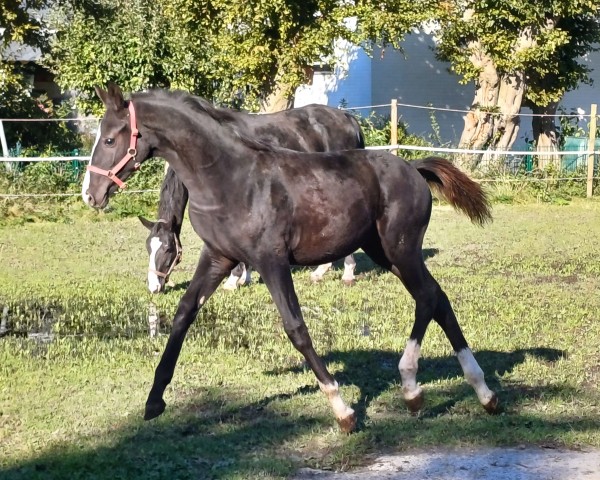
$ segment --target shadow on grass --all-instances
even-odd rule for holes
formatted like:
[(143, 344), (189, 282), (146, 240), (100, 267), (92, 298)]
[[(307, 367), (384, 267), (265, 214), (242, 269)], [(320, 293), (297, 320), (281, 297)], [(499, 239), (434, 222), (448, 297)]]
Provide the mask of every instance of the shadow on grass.
[[(263, 398), (255, 402), (244, 402), (243, 393), (233, 387), (195, 388), (192, 394), (177, 404), (171, 405), (163, 416), (146, 423), (139, 418), (115, 419), (100, 431), (87, 428), (69, 441), (56, 442), (50, 447), (15, 465), (0, 467), (0, 476), (3, 480), (62, 479), (135, 479), (183, 478), (208, 479), (285, 478), (298, 467), (307, 465), (334, 468), (347, 467), (349, 454), (355, 464), (364, 462), (363, 454), (376, 451), (412, 447), (431, 448), (468, 442), (484, 445), (530, 441), (529, 430), (543, 430), (539, 437), (548, 442), (548, 430), (557, 439), (562, 434), (597, 429), (593, 418), (565, 416), (548, 418), (516, 412), (501, 416), (489, 416), (481, 411), (463, 415), (443, 414), (451, 404), (440, 404), (416, 419), (400, 407), (401, 399), (393, 400), (387, 415), (372, 419), (368, 427), (351, 436), (328, 434), (333, 422), (324, 396), (317, 395), (324, 408), (302, 408), (317, 389), (311, 385)], [(354, 382), (362, 391), (357, 406), (363, 422), (366, 408), (370, 400), (397, 386), (397, 353), (378, 350), (365, 351), (334, 352), (326, 357), (329, 362), (341, 362), (345, 367), (335, 375), (342, 383)], [(556, 361), (564, 352), (552, 349), (526, 349), (510, 353), (486, 351), (476, 354), (492, 384), (494, 372), (508, 372), (530, 355), (545, 361)], [(525, 398), (553, 399), (575, 394), (572, 388), (550, 386), (514, 391), (506, 388), (499, 393), (509, 411)], [(431, 360), (422, 359), (420, 380), (424, 383), (461, 374), (454, 357)], [(443, 393), (455, 403), (468, 396), (475, 397), (469, 386), (448, 387)], [(326, 448), (307, 448), (307, 438), (318, 438), (315, 443), (328, 443)], [(279, 407), (289, 401), (294, 401), (294, 412)], [(80, 418), (73, 420), (75, 425), (82, 425)]]
[[(372, 401), (388, 390), (394, 388), (398, 390), (398, 398), (401, 398), (399, 372), (397, 366), (402, 353), (386, 350), (357, 350), (348, 352), (343, 351), (331, 352), (323, 357), (326, 362), (342, 363), (343, 368), (335, 373), (336, 380), (341, 384), (358, 386), (360, 393), (359, 400), (352, 406), (357, 413), (359, 429), (365, 425), (366, 411)], [(500, 396), (500, 412), (512, 412), (526, 398), (537, 398), (541, 395), (552, 394), (552, 386), (545, 387), (509, 386), (501, 387), (498, 377), (512, 371), (514, 367), (524, 362), (528, 355), (545, 362), (553, 362), (567, 355), (564, 351), (551, 348), (531, 348), (508, 352), (503, 352), (484, 350), (474, 354), (484, 373), (488, 386)], [(463, 378), (463, 373), (455, 356), (435, 358), (420, 358), (417, 379), (424, 387), (427, 399), (427, 384), (444, 379)], [(445, 394), (446, 400), (426, 407), (419, 417), (430, 418), (446, 413), (460, 402), (469, 398), (476, 398), (474, 390), (466, 382)], [(265, 372), (271, 376), (287, 371), (298, 372), (308, 368), (304, 365), (279, 371), (275, 370)], [(558, 394), (562, 387), (553, 393)]]
[[(321, 419), (304, 417), (290, 418), (269, 410), (268, 405), (275, 397), (238, 408), (235, 394), (230, 392), (229, 399), (223, 400), (223, 392), (213, 396), (208, 391), (187, 406), (170, 406), (173, 410), (148, 423), (136, 418), (120, 423), (119, 429), (110, 431), (110, 438), (106, 438), (106, 432), (100, 433), (101, 441), (93, 439), (99, 432), (82, 436), (71, 441), (58, 443), (35, 458), (9, 468), (0, 467), (0, 477), (4, 480), (57, 479), (86, 479), (90, 478), (113, 479), (179, 479), (183, 478), (206, 479), (230, 478), (237, 473), (242, 478), (252, 478), (264, 471), (281, 477), (292, 469), (292, 461), (282, 455), (276, 457), (273, 447), (315, 429)], [(204, 412), (198, 414), (199, 404)]]

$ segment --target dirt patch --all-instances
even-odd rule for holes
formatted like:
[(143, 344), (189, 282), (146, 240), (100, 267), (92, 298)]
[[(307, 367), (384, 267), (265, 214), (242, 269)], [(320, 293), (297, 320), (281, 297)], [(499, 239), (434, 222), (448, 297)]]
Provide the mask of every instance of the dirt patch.
[(408, 453), (381, 456), (376, 458), (372, 465), (350, 472), (332, 472), (310, 469), (301, 469), (291, 480), (417, 480), (421, 479), (436, 480), (563, 480), (571, 479), (600, 480), (600, 450), (590, 449), (576, 451), (563, 449), (529, 447), (439, 450), (428, 452)]

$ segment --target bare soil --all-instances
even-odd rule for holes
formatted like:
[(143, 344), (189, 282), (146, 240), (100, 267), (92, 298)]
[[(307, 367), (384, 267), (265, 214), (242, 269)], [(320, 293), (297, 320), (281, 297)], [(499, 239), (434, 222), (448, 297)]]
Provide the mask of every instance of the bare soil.
[(583, 480), (600, 480), (600, 450), (588, 449), (575, 451), (563, 449), (526, 446), (506, 448), (460, 449), (405, 453), (396, 455), (385, 455), (375, 458), (371, 465), (351, 472), (335, 472), (310, 469), (302, 469), (291, 479), (298, 480), (415, 480), (423, 479), (432, 480)]

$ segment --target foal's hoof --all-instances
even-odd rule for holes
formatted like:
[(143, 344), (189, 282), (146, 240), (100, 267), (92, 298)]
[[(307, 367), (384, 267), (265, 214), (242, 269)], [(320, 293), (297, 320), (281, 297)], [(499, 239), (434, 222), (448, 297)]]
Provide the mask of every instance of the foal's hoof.
[(235, 291), (237, 288), (237, 283), (232, 285), (233, 284), (226, 283), (224, 285), (223, 283), (222, 289), (226, 291)]
[(412, 414), (417, 414), (422, 408), (424, 404), (424, 395), (423, 390), (419, 390), (421, 391), (414, 397), (409, 399), (405, 398), (405, 403)]
[(342, 432), (346, 433), (350, 433), (355, 430), (357, 421), (355, 412), (344, 418), (338, 418), (336, 419), (340, 428)]
[(160, 401), (151, 403), (147, 402), (145, 408), (144, 420), (148, 421), (161, 415), (164, 411), (166, 407), (166, 404), (162, 398)]
[(498, 405), (499, 403), (497, 395), (494, 392), (493, 395), (491, 399), (485, 404), (483, 404), (484, 409), (490, 414), (494, 414), (498, 412)]
[(310, 280), (314, 283), (318, 283), (323, 280), (323, 277), (321, 276), (315, 276), (311, 275), (310, 278)]
[(350, 287), (355, 285), (355, 279), (348, 280), (346, 279), (342, 279), (343, 284), (346, 286)]

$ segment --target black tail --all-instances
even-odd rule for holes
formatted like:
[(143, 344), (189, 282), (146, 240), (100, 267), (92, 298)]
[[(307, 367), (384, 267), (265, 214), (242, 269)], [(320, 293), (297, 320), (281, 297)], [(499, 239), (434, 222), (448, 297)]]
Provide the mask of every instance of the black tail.
[(466, 214), (472, 222), (480, 225), (484, 224), (492, 219), (489, 201), (481, 185), (471, 179), (449, 161), (440, 157), (429, 157), (409, 162), (415, 167), (428, 183), (430, 187), (436, 191), (456, 209)]

